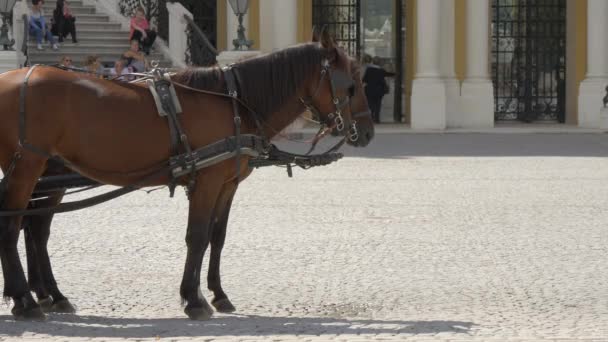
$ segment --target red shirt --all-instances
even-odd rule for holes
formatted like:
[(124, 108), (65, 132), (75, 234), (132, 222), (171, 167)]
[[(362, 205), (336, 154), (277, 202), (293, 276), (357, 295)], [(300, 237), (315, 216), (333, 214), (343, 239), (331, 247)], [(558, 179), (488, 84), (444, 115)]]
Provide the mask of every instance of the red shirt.
[(130, 27), (130, 41), (132, 38), (133, 34), (135, 30), (134, 25), (136, 25), (140, 28), (144, 30), (150, 29), (149, 28), (149, 24), (147, 20), (145, 18), (139, 19), (137, 17), (133, 17), (131, 20)]

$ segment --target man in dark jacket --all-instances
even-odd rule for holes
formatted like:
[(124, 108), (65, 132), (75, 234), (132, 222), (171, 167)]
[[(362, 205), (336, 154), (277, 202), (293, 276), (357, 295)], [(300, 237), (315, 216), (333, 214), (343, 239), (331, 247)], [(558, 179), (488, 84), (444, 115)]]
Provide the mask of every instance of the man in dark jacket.
[(380, 123), (380, 112), (382, 104), (382, 99), (389, 91), (389, 87), (386, 81), (385, 77), (391, 75), (379, 66), (379, 58), (375, 57), (370, 64), (366, 64), (364, 75), (362, 80), (365, 88), (365, 92), (372, 115), (372, 117), (375, 123)]

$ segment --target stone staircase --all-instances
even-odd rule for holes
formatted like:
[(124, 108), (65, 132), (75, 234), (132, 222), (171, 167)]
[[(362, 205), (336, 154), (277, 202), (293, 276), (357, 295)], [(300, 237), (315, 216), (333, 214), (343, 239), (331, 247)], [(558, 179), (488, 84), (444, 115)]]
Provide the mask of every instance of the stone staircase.
[[(76, 28), (78, 44), (73, 44), (69, 35), (60, 46), (59, 50), (52, 50), (47, 42), (43, 44), (45, 50), (41, 51), (36, 49), (35, 39), (31, 36), (28, 45), (28, 52), (30, 64), (57, 64), (63, 56), (71, 56), (75, 66), (82, 66), (87, 56), (92, 55), (99, 56), (103, 65), (110, 66), (129, 48), (129, 29), (123, 29), (120, 23), (111, 21), (109, 15), (98, 12), (95, 6), (83, 4), (82, 0), (71, 0), (70, 5), (76, 19)], [(43, 7), (48, 25), (56, 5), (56, 0), (45, 0)], [(154, 49), (148, 57), (149, 60), (158, 60), (162, 66), (170, 66), (172, 62)]]

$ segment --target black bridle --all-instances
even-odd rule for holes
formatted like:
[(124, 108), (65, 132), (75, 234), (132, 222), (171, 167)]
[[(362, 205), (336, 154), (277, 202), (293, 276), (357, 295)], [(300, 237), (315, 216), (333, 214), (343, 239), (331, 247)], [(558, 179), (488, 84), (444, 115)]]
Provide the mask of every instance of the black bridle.
[[(332, 70), (328, 59), (323, 59), (321, 66), (321, 76), (318, 84), (312, 96), (299, 99), (309, 111), (319, 118), (322, 126), (321, 127), (313, 140), (313, 145), (308, 153), (313, 151), (317, 143), (327, 132), (335, 129), (339, 133), (344, 132), (346, 127), (348, 127), (348, 131), (344, 133), (344, 138), (335, 146), (329, 151), (334, 151), (341, 147), (348, 139), (352, 142), (357, 141), (359, 137), (356, 118), (370, 115), (369, 111), (353, 114), (351, 112), (351, 116), (346, 123), (341, 113), (345, 107), (350, 105), (350, 99), (354, 96), (355, 86), (354, 80), (346, 73), (340, 70)], [(332, 101), (335, 107), (334, 111), (323, 115), (319, 109), (314, 105), (313, 100), (317, 95), (325, 78), (329, 79)], [(347, 89), (347, 94), (343, 99), (337, 96), (337, 89)]]

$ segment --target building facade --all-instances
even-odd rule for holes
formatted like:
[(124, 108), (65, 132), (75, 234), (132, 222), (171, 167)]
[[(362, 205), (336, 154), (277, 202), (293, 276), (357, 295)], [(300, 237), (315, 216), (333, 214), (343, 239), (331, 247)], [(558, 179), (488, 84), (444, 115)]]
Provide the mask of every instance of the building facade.
[[(608, 16), (608, 1), (602, 0), (318, 0), (252, 0), (247, 20), (248, 35), (256, 41), (255, 48), (265, 52), (309, 40), (313, 25), (328, 26), (341, 45), (352, 55), (361, 56), (367, 54), (379, 57), (384, 68), (396, 75), (390, 78), (391, 92), (384, 98), (382, 122), (403, 122), (415, 129), (442, 129), (450, 127), (479, 128), (491, 127), (500, 122), (563, 123), (589, 128), (601, 128), (602, 101), (608, 81), (608, 28), (605, 20)], [(219, 50), (228, 49), (235, 33), (235, 18), (225, 0), (217, 0), (217, 41)]]
[[(608, 1), (604, 0), (249, 0), (250, 7), (244, 21), (248, 37), (255, 42), (253, 49), (268, 52), (310, 40), (313, 26), (328, 28), (342, 47), (352, 56), (360, 58), (366, 55), (376, 57), (380, 65), (392, 75), (389, 79), (390, 92), (384, 97), (381, 121), (403, 123), (420, 130), (454, 128), (488, 128), (504, 122), (548, 123), (576, 125), (586, 128), (608, 128), (608, 111), (604, 112), (602, 103), (608, 82)], [(209, 56), (202, 55), (191, 35), (184, 35), (184, 24), (169, 34), (169, 8), (182, 8), (173, 14), (176, 23), (187, 11), (218, 51), (233, 50), (232, 40), (236, 38), (238, 21), (226, 0), (83, 0), (106, 8), (110, 12), (120, 12), (123, 22), (137, 5), (144, 4), (158, 25), (160, 35), (174, 45), (179, 40), (180, 49), (169, 49), (169, 53), (187, 47), (186, 61), (209, 61)], [(181, 51), (173, 60), (184, 59)]]

